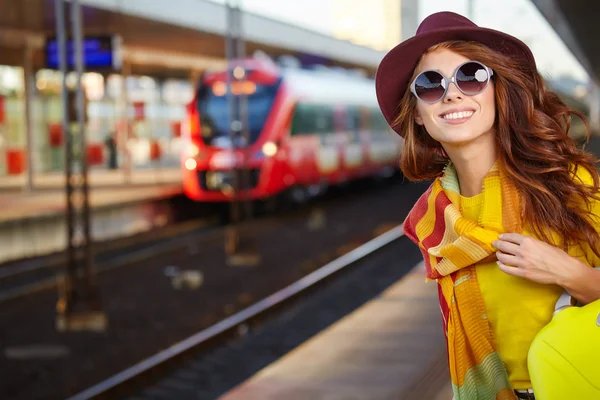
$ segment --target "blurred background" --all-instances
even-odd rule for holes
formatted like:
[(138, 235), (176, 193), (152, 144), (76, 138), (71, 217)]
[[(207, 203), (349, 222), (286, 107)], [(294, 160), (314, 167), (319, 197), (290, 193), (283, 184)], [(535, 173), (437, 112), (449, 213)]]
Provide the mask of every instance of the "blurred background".
[[(108, 137), (118, 136), (117, 165), (122, 169), (126, 151), (131, 162), (127, 169), (177, 168), (181, 149), (180, 129), (185, 117), (185, 105), (191, 101), (199, 74), (224, 62), (224, 17), (217, 12), (224, 1), (190, 2), (190, 7), (198, 7), (197, 11), (184, 12), (187, 3), (179, 6), (168, 17), (150, 1), (151, 8), (139, 15), (136, 1), (117, 0), (109, 2), (83, 2), (85, 31), (94, 35), (120, 35), (123, 66), (119, 72), (86, 72), (82, 78), (87, 100), (87, 117), (86, 132), (92, 170), (110, 168)], [(282, 3), (264, 0), (244, 0), (241, 5), (246, 13), (251, 14), (247, 32), (250, 50), (261, 49), (274, 56), (289, 54), (311, 63), (336, 64), (363, 69), (372, 74), (380, 57), (398, 42), (413, 35), (419, 22), (428, 14), (441, 10), (449, 10), (468, 15), (478, 24), (510, 33), (525, 41), (532, 49), (541, 71), (553, 87), (585, 105), (591, 93), (589, 72), (592, 67), (582, 45), (573, 34), (561, 38), (554, 30), (567, 24), (558, 22), (559, 7), (552, 9), (542, 1), (514, 0), (504, 3), (480, 0), (445, 2), (432, 0), (410, 1), (377, 0), (367, 6), (359, 1), (330, 0)], [(4, 0), (2, 24), (3, 64), (0, 70), (2, 125), (0, 144), (0, 187), (26, 185), (28, 169), (35, 174), (56, 173), (64, 170), (63, 141), (61, 134), (60, 74), (43, 59), (45, 40), (54, 27), (52, 2)], [(305, 43), (303, 35), (313, 32), (311, 38), (328, 39), (326, 43)], [(124, 139), (121, 133), (125, 118), (129, 119), (130, 137)], [(25, 87), (29, 79), (33, 85), (30, 100), (26, 102)], [(31, 121), (25, 119), (26, 103), (31, 109)], [(336, 45), (349, 49), (342, 57)], [(281, 27), (287, 36), (279, 36), (275, 27)], [(25, 71), (25, 56), (32, 66)], [(27, 57), (22, 50), (26, 44), (28, 49)], [(29, 129), (32, 143), (27, 146)], [(545, 14), (556, 24), (554, 29)], [(26, 164), (28, 151), (31, 165)], [(341, 45), (347, 41), (355, 46)], [(197, 12), (201, 17), (190, 18)]]
[[(595, 1), (537, 0), (306, 0), (300, 1), (260, 0), (0, 0), (0, 359), (0, 397), (20, 399), (67, 398), (196, 333), (209, 328), (398, 226), (426, 185), (405, 182), (397, 166), (403, 143), (386, 125), (376, 103), (373, 79), (380, 59), (396, 44), (414, 35), (421, 20), (436, 11), (453, 11), (468, 17), (478, 25), (510, 33), (528, 44), (548, 85), (568, 104), (588, 116), (593, 137), (587, 148), (600, 154), (600, 63), (596, 41), (600, 34), (594, 18), (600, 11)], [(261, 358), (247, 349), (237, 355), (252, 362), (251, 367), (230, 355), (215, 355), (203, 371), (207, 378), (183, 395), (163, 390), (162, 398), (216, 398), (402, 278), (419, 259), (417, 250), (403, 242), (381, 275), (389, 278), (357, 303), (345, 302), (347, 308), (276, 350), (261, 350)], [(237, 337), (251, 337), (252, 323), (238, 321), (224, 330)], [(73, 20), (81, 23), (83, 71), (75, 68), (77, 32)], [(67, 42), (67, 64), (63, 74), (59, 53), (62, 25)], [(582, 121), (574, 121), (571, 136), (580, 141), (585, 133)], [(132, 397), (149, 385), (147, 380), (129, 387)], [(239, 366), (235, 371), (219, 369), (222, 364)], [(357, 281), (370, 282), (372, 271)], [(407, 266), (400, 272), (389, 265)]]
[[(117, 34), (122, 37), (123, 67), (120, 73), (86, 72), (82, 78), (86, 94), (88, 121), (86, 127), (91, 169), (108, 169), (110, 159), (106, 139), (121, 131), (125, 114), (130, 120), (131, 137), (118, 144), (118, 165), (122, 168), (125, 150), (130, 153), (132, 169), (177, 168), (181, 149), (180, 128), (185, 116), (185, 107), (192, 99), (197, 78), (205, 69), (219, 66), (224, 60), (224, 18), (217, 11), (224, 1), (190, 2), (197, 10), (184, 12), (187, 3), (178, 5), (168, 17), (153, 2), (141, 15), (136, 1), (116, 0), (109, 2), (83, 2), (85, 30), (91, 34)], [(348, 67), (362, 68), (372, 74), (380, 57), (398, 42), (413, 35), (419, 22), (428, 14), (441, 10), (449, 10), (468, 15), (478, 24), (510, 33), (525, 41), (532, 49), (541, 71), (553, 87), (585, 105), (590, 93), (589, 59), (573, 34), (565, 42), (545, 17), (545, 13), (560, 28), (556, 15), (561, 13), (558, 5), (554, 11), (542, 1), (513, 0), (503, 3), (480, 0), (444, 2), (435, 0), (407, 1), (380, 0), (367, 4), (359, 1), (311, 0), (285, 3), (265, 0), (244, 0), (242, 6), (260, 30), (253, 32), (251, 23), (247, 27), (251, 49), (262, 49), (274, 56), (288, 54), (328, 64), (344, 64)], [(36, 174), (61, 172), (64, 168), (63, 142), (61, 138), (60, 73), (48, 67), (42, 56), (46, 37), (52, 33), (54, 19), (50, 2), (4, 0), (2, 22), (3, 65), (0, 70), (0, 92), (2, 96), (2, 131), (0, 135), (0, 187), (26, 185), (27, 169)], [(31, 120), (28, 128), (24, 110), (26, 105), (25, 84), (28, 79), (32, 80), (33, 88), (30, 100)], [(27, 43), (31, 69), (25, 72), (23, 47)], [(347, 41), (355, 45), (341, 56), (336, 47)], [(328, 39), (326, 43), (303, 41), (309, 30), (312, 38)], [(25, 165), (26, 152), (31, 152), (31, 166)], [(31, 131), (31, 145), (27, 145), (27, 129)], [(118, 103), (123, 100), (127, 102), (127, 111)], [(277, 26), (288, 36), (278, 35)]]

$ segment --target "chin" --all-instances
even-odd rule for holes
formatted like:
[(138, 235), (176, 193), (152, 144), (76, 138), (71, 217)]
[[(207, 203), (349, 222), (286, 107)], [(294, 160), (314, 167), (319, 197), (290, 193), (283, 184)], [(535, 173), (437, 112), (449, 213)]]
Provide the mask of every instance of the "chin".
[(480, 135), (466, 135), (462, 136), (456, 136), (452, 138), (449, 138), (449, 143), (458, 143), (456, 144), (462, 143), (466, 143), (471, 142), (477, 139)]
[(464, 139), (458, 138), (454, 138), (454, 139), (441, 142), (440, 142), (444, 147), (453, 148), (460, 148), (468, 145), (474, 142), (474, 141), (475, 140), (466, 138)]
[(478, 138), (480, 135), (465, 134), (463, 135), (454, 133), (454, 134), (443, 135), (438, 141), (442, 143), (453, 145), (460, 144), (462, 144), (470, 142)]
[(449, 144), (462, 144), (472, 142), (482, 138), (487, 135), (484, 133), (475, 133), (471, 130), (465, 131), (455, 130), (457, 131), (444, 132), (440, 137), (438, 141)]

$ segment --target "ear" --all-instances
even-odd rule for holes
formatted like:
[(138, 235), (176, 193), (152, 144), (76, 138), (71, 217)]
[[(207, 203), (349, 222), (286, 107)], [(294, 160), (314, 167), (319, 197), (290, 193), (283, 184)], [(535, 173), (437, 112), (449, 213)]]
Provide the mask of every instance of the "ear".
[(414, 117), (415, 121), (418, 125), (423, 126), (424, 124), (423, 120), (417, 107), (415, 107), (414, 110)]

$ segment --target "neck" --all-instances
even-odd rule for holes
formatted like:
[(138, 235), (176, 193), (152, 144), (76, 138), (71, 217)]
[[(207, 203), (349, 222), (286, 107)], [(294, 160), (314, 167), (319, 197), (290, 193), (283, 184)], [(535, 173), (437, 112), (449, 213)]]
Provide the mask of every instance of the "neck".
[(459, 182), (461, 195), (468, 197), (474, 196), (482, 192), (483, 188), (483, 180), (496, 161), (497, 157), (493, 134), (481, 136), (476, 142), (471, 142), (457, 145), (453, 144), (445, 144), (444, 148), (455, 167)]

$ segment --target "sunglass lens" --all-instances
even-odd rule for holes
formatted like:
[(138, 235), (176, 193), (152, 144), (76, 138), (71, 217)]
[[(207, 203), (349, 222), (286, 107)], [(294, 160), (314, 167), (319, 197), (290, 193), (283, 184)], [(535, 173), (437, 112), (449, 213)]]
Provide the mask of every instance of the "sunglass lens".
[(445, 90), (443, 86), (443, 79), (442, 75), (434, 71), (425, 71), (418, 76), (415, 82), (415, 92), (420, 99), (426, 102), (434, 102), (439, 100), (443, 97)]
[(456, 75), (456, 83), (463, 92), (468, 95), (474, 95), (479, 93), (485, 89), (489, 79), (488, 72), (484, 66), (475, 62), (469, 62), (460, 67)]

